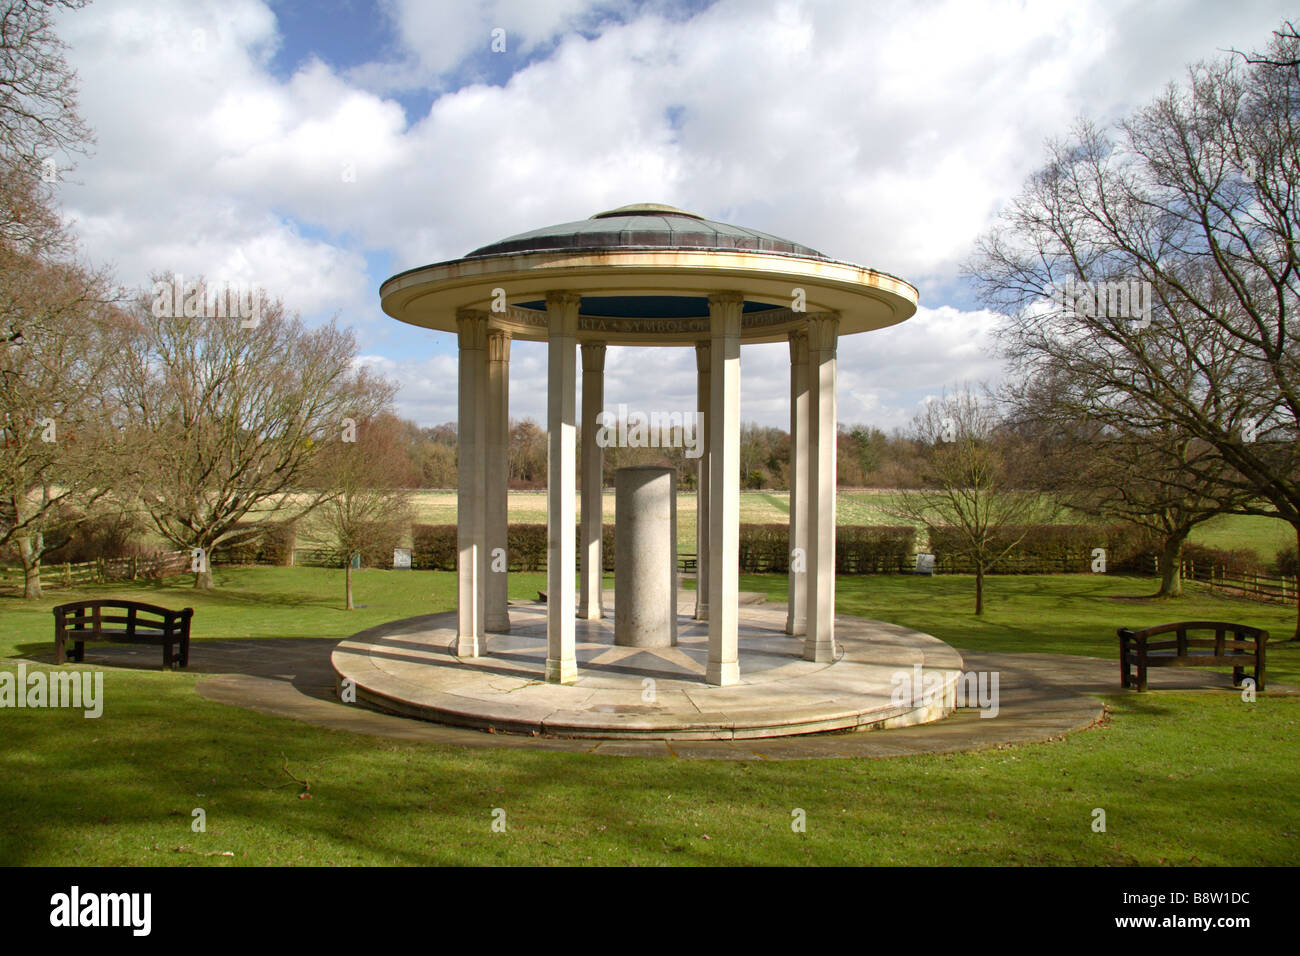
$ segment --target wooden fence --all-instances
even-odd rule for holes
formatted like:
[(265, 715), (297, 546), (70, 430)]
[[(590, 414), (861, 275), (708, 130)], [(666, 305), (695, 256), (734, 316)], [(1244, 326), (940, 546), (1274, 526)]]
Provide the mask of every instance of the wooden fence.
[(1221, 566), (1197, 565), (1190, 561), (1184, 563), (1182, 569), (1184, 580), (1201, 582), (1251, 599), (1265, 601), (1296, 602), (1298, 593), (1298, 579), (1294, 577), (1274, 577), (1253, 573), (1230, 572)]
[[(186, 572), (191, 566), (191, 553), (186, 550), (136, 555), (117, 559), (96, 559), (88, 562), (41, 565), (40, 576), (42, 589), (71, 588), (122, 580), (157, 579)], [(0, 586), (21, 589), (25, 583), (25, 575), (22, 567), (0, 567)]]

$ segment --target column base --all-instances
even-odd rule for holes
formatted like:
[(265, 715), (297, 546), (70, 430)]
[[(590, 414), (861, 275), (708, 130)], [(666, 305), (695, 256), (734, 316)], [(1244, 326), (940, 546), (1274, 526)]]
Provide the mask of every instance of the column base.
[(485, 622), (485, 631), (496, 633), (509, 633), (511, 629), (509, 618), (507, 616), (501, 619), (487, 618)]
[(715, 686), (729, 686), (739, 683), (738, 661), (726, 662), (715, 662), (711, 661), (707, 663), (706, 676), (706, 683)]
[(475, 658), (481, 656), (482, 651), (481, 640), (471, 635), (458, 635), (456, 647), (456, 656), (462, 658)]
[(708, 621), (708, 604), (697, 604), (693, 619), (700, 621)]
[(806, 619), (787, 619), (785, 633), (790, 636), (802, 636), (806, 635), (807, 627)]
[(821, 663), (832, 663), (835, 659), (835, 645), (832, 639), (831, 641), (806, 642), (802, 659), (809, 661)]
[(576, 660), (557, 660), (548, 658), (545, 667), (545, 678), (548, 683), (569, 684), (575, 683), (578, 677), (576, 665)]
[(584, 609), (580, 608), (577, 615), (579, 619), (588, 620), (599, 620), (603, 619), (603, 608), (590, 608)]

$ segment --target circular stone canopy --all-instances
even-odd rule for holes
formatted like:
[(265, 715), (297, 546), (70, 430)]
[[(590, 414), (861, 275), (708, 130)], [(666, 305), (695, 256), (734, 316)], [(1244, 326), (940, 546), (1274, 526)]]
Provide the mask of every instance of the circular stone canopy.
[(643, 203), (600, 212), (587, 219), (518, 234), (476, 249), (460, 259), (420, 267), (393, 276), (381, 285), (381, 307), (393, 318), (418, 326), (455, 333), (457, 312), (464, 309), (487, 312), (491, 327), (508, 330), (518, 339), (543, 341), (547, 338), (546, 293), (572, 290), (580, 294), (578, 339), (620, 344), (689, 345), (709, 336), (709, 294), (735, 291), (744, 295), (741, 337), (744, 342), (779, 342), (806, 321), (808, 313), (838, 312), (841, 336), (889, 326), (911, 317), (916, 311), (917, 289), (897, 277), (830, 258), (810, 247), (759, 231), (719, 222), (665, 204)]

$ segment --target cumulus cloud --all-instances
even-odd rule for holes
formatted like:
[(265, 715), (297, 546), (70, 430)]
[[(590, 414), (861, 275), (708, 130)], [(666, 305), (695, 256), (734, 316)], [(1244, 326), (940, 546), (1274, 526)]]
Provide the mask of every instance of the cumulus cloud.
[[(355, 324), (368, 355), (390, 359), (405, 412), (427, 422), (454, 418), (455, 392), (446, 386), (452, 337), (395, 330), (378, 309), (377, 285), (388, 273), (459, 255), (495, 239), (633, 201), (662, 201), (801, 241), (831, 255), (896, 273), (941, 296), (900, 327), (846, 340), (840, 348), (840, 417), (892, 427), (906, 422), (922, 395), (957, 380), (995, 376), (998, 364), (982, 350), (994, 317), (943, 302), (974, 239), (1040, 160), (1044, 138), (1062, 134), (1079, 113), (1114, 119), (1146, 101), (1190, 62), (1229, 47), (1259, 47), (1286, 12), (1277, 2), (1241, 0), (1227, 17), (1212, 0), (1156, 5), (1110, 0), (1086, 6), (959, 0), (890, 6), (811, 0), (721, 0), (710, 5), (640, 0), (501, 0), (455, 4), (389, 0), (376, 10), (391, 21), (394, 44), (343, 70), (309, 56), (289, 75), (272, 68), (284, 39), (273, 8), (259, 0), (121, 0), (59, 15), (98, 145), (61, 194), (92, 259), (113, 263), (124, 282), (138, 283), (156, 268), (264, 283), (314, 320), (338, 311)], [(607, 390), (614, 401), (689, 403), (695, 373), (689, 352), (611, 353)], [(744, 349), (744, 417), (778, 425), (786, 419), (784, 345)], [(516, 345), (514, 414), (544, 418), (544, 353)], [(400, 92), (428, 93), (430, 106), (415, 113)], [(492, 30), (505, 29), (506, 51), (491, 53)]]

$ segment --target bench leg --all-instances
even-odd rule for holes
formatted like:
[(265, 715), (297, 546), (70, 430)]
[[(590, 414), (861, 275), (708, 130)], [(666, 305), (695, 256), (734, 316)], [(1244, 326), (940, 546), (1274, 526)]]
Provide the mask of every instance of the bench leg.
[(1244, 676), (1244, 667), (1234, 667), (1232, 672), (1233, 686), (1239, 688), (1242, 684)]
[(55, 645), (55, 665), (64, 665), (66, 657), (64, 636), (60, 635), (56, 635)]
[(173, 655), (173, 644), (167, 643), (163, 645), (163, 668), (169, 670), (175, 670)]
[(181, 639), (179, 651), (180, 667), (187, 668), (189, 664), (189, 639), (186, 637)]
[(1137, 678), (1139, 691), (1144, 692), (1148, 691), (1147, 668), (1145, 660), (1139, 660), (1138, 667), (1138, 674)]
[(72, 659), (77, 662), (84, 662), (85, 645), (85, 641), (77, 641), (74, 645), (74, 650)]

